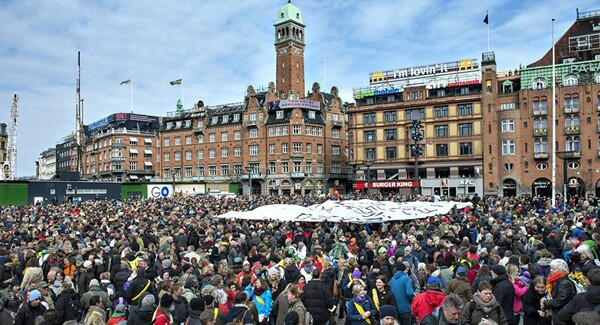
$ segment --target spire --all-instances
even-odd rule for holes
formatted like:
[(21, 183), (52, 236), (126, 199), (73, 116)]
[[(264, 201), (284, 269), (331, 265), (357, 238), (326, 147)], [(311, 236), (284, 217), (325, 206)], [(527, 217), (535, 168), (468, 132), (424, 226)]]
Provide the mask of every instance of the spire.
[(304, 27), (304, 25), (300, 9), (291, 3), (291, 0), (288, 0), (288, 3), (283, 6), (279, 11), (277, 20), (274, 26), (277, 26), (288, 21), (292, 21)]

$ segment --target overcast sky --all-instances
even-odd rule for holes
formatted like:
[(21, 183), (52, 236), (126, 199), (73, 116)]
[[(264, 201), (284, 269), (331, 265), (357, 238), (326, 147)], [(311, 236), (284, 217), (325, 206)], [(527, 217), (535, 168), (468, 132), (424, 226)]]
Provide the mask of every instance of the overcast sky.
[[(13, 92), (19, 92), (19, 116), (17, 177), (35, 175), (35, 162), (42, 151), (55, 145), (75, 128), (77, 50), (81, 51), (81, 93), (84, 100), (84, 123), (88, 124), (114, 113), (130, 111), (130, 87), (119, 83), (133, 76), (133, 112), (161, 116), (174, 109), (182, 88), (169, 85), (169, 81), (183, 79), (185, 109), (202, 99), (209, 106), (243, 101), (246, 86), (265, 87), (275, 79), (274, 23), (279, 10), (288, 0), (187, 0), (177, 1), (139, 0), (135, 1), (1, 0), (0, 5), (0, 121), (8, 124)], [(483, 19), (489, 9), (490, 49), (495, 51), (498, 70), (508, 70), (537, 61), (551, 46), (551, 19), (556, 17), (556, 39), (560, 37), (576, 19), (576, 8), (585, 11), (600, 9), (598, 0), (558, 0), (530, 1), (512, 0), (446, 1), (422, 0), (416, 1), (394, 0), (293, 0), (300, 9), (306, 26), (305, 78), (307, 91), (316, 80), (328, 92), (334, 84), (338, 87), (344, 101), (352, 101), (352, 88), (368, 85), (369, 72), (454, 61), (467, 57), (478, 58), (487, 50), (487, 31)]]

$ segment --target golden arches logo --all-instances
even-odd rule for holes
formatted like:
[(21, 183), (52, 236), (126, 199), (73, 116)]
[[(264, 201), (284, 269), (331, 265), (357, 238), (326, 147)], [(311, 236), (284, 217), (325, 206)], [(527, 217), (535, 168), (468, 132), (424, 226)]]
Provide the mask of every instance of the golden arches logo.
[(472, 59), (462, 59), (459, 61), (458, 68), (459, 71), (466, 70), (474, 69), (475, 68)]
[(378, 82), (383, 81), (386, 79), (384, 73), (381, 71), (377, 71), (379, 72), (375, 72), (371, 73), (370, 83), (371, 82)]

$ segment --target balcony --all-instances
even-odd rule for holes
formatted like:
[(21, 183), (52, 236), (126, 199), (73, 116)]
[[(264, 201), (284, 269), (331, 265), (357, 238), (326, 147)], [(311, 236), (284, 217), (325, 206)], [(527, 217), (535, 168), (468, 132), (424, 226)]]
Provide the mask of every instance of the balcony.
[(193, 129), (193, 133), (196, 134), (204, 133), (204, 126), (198, 126)]
[(341, 128), (343, 126), (342, 121), (331, 121), (332, 128), (333, 127)]
[(114, 142), (111, 146), (111, 148), (124, 148), (126, 147), (125, 143), (120, 142), (120, 143), (115, 142), (115, 144)]
[(534, 128), (534, 136), (547, 136), (548, 134), (548, 128)]
[(546, 160), (550, 157), (549, 156), (548, 152), (541, 152), (537, 153), (534, 153), (534, 159), (537, 160)]
[(258, 126), (258, 122), (255, 120), (249, 120), (245, 122), (245, 123), (247, 127), (256, 127)]
[(569, 126), (565, 128), (565, 134), (571, 135), (576, 134), (580, 134), (580, 126)]
[(110, 161), (113, 162), (120, 162), (125, 161), (125, 157), (110, 157)]
[(305, 173), (301, 172), (293, 172), (291, 173), (290, 174), (290, 178), (303, 178), (305, 177)]
[(548, 115), (548, 111), (547, 108), (541, 109), (536, 109), (534, 108), (533, 112), (533, 116), (546, 116)]

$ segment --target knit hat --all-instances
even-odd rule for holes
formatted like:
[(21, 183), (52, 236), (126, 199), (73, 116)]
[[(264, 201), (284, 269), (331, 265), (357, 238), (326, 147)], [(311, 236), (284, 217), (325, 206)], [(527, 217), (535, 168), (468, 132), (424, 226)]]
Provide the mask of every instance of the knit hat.
[(268, 275), (270, 276), (275, 275), (279, 275), (279, 272), (277, 268), (275, 267), (270, 267), (272, 268), (268, 269)]
[(430, 276), (428, 280), (428, 283), (429, 285), (434, 284), (440, 284), (438, 285), (443, 286), (443, 282), (442, 281), (439, 277), (435, 276)]
[(299, 316), (297, 312), (293, 311), (291, 311), (285, 316), (284, 323), (286, 325), (297, 325), (299, 322)]
[(123, 304), (118, 304), (115, 308), (113, 315), (116, 316), (121, 316), (126, 313), (126, 306)]
[(92, 279), (91, 281), (90, 279), (89, 286), (90, 287), (94, 286), (98, 287), (100, 286), (99, 281), (96, 279)]
[(361, 278), (362, 274), (359, 270), (355, 270), (354, 272), (353, 270), (352, 277), (355, 278)]
[(196, 311), (203, 311), (205, 310), (205, 306), (206, 304), (204, 300), (200, 298), (192, 298), (190, 302), (190, 309)]
[(250, 265), (250, 262), (248, 260), (244, 260), (242, 264), (243, 266)]
[(506, 270), (504, 266), (500, 265), (495, 265), (491, 267), (492, 272), (499, 276), (502, 275), (506, 274)]
[(165, 294), (161, 297), (160, 302), (160, 307), (170, 308), (174, 301), (173, 297), (169, 294)]
[(40, 291), (36, 290), (34, 290), (29, 293), (29, 300), (30, 302), (38, 299), (41, 299), (42, 295), (41, 295)]
[(205, 305), (209, 306), (207, 305), (212, 305), (214, 301), (214, 297), (211, 295), (207, 295), (203, 296), (203, 297), (205, 304)]
[(461, 266), (459, 266), (456, 271), (456, 275), (461, 276), (463, 277), (467, 275), (467, 272), (465, 268)]
[(142, 302), (142, 306), (151, 307), (155, 304), (156, 301), (154, 296), (152, 294), (148, 294), (143, 298)]
[(378, 254), (385, 254), (387, 252), (386, 248), (382, 247), (380, 249), (379, 247)]
[(407, 246), (404, 248), (404, 252), (411, 252), (411, 247)]
[(84, 268), (88, 268), (92, 266), (92, 262), (88, 260), (87, 260), (83, 262), (83, 266)]
[(166, 259), (161, 262), (163, 263), (161, 263), (164, 268), (168, 268), (171, 267), (172, 263), (170, 259)]
[(374, 269), (380, 269), (381, 267), (380, 262), (379, 262), (375, 260), (374, 262), (373, 260), (372, 267)]
[(389, 305), (382, 305), (380, 308), (379, 313), (380, 311), (380, 319), (390, 316), (396, 319), (398, 316), (397, 309), (395, 306)]

